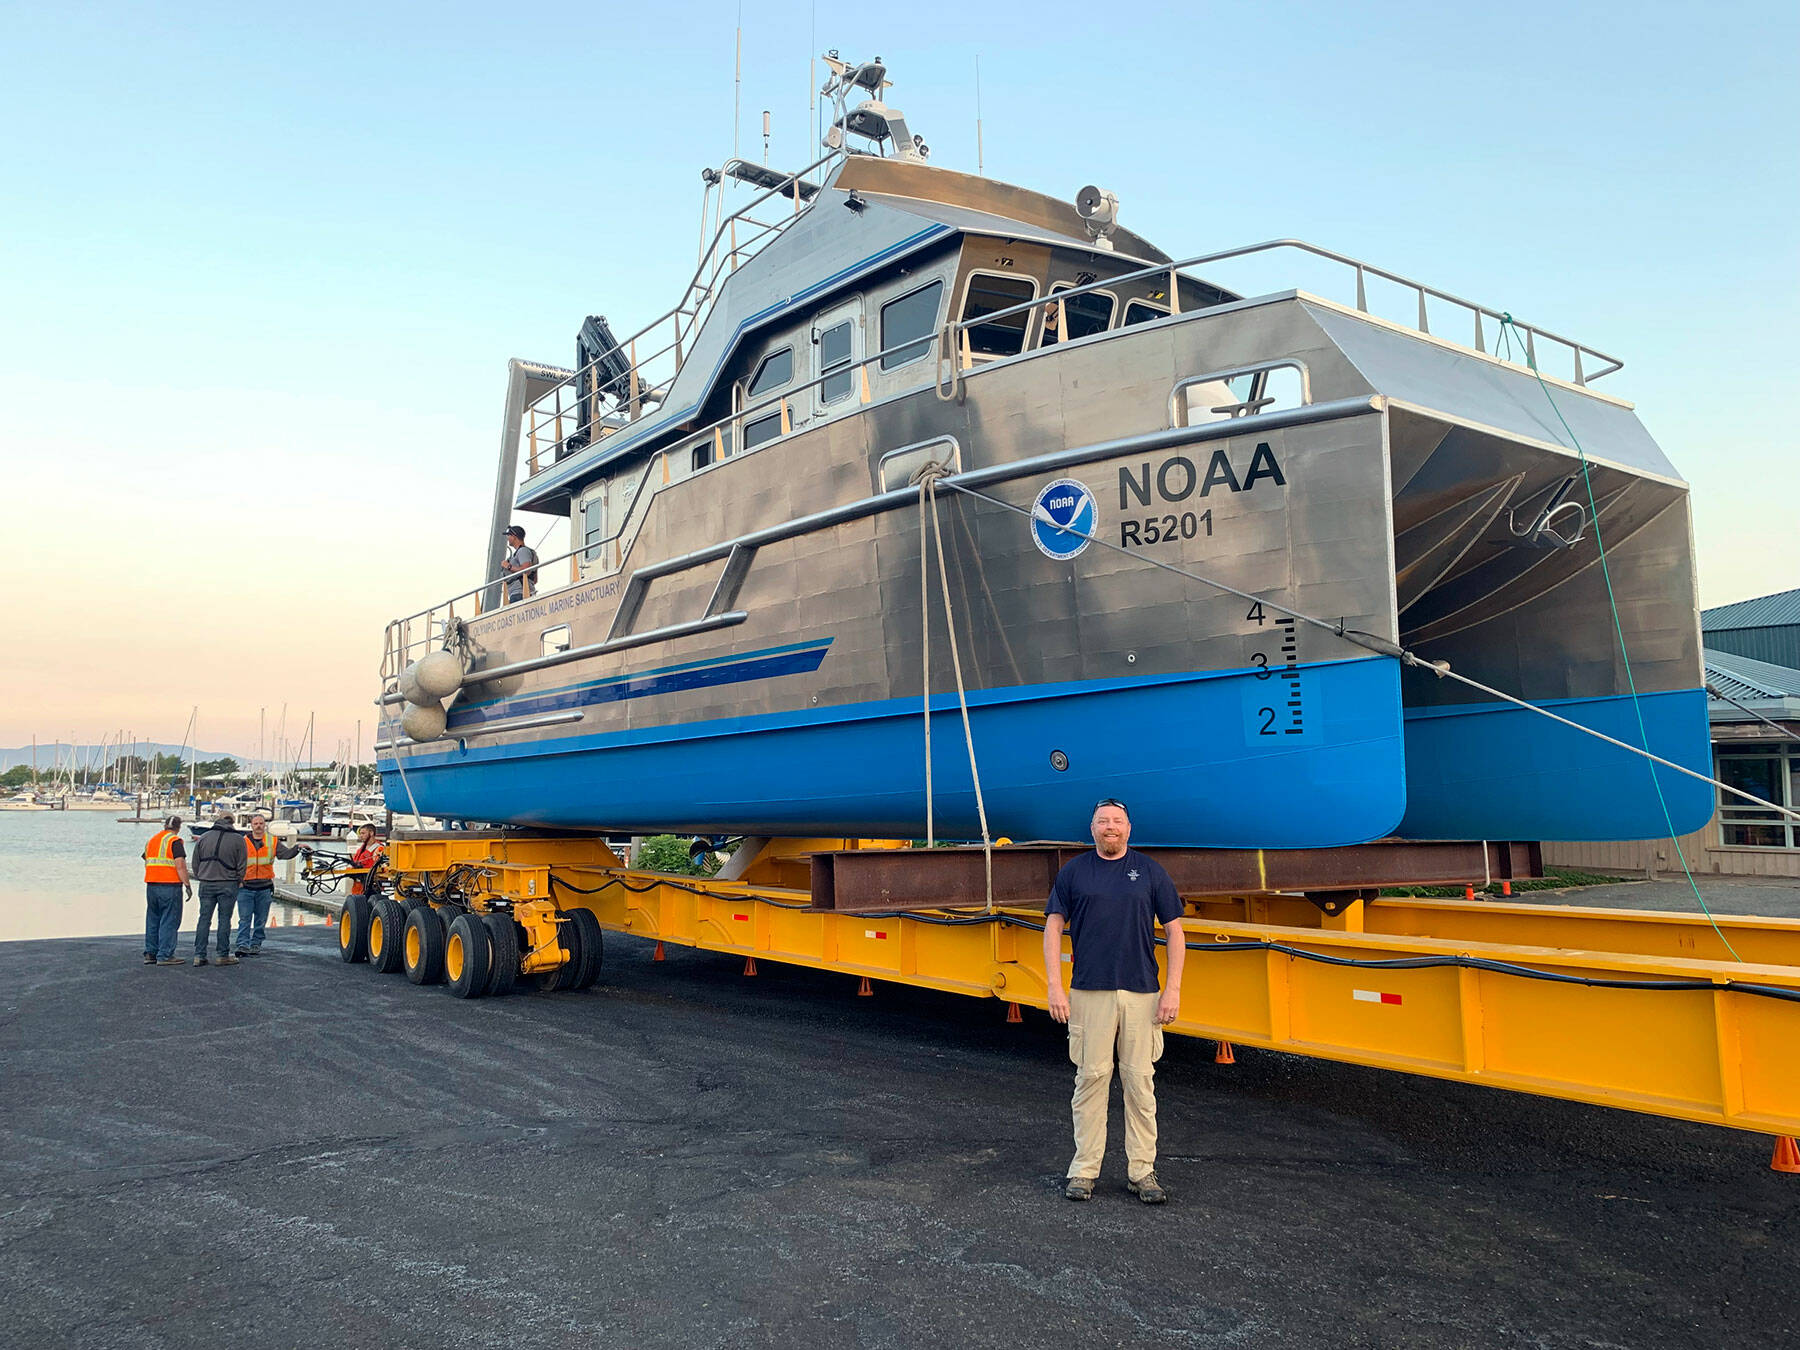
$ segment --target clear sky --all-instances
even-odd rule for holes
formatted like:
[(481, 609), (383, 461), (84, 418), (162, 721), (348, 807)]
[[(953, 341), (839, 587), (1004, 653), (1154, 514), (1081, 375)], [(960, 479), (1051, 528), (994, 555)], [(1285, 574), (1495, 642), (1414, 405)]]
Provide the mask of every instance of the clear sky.
[[(605, 312), (623, 334), (669, 308), (695, 263), (701, 170), (732, 151), (734, 3), (310, 4), (306, 6), (6, 3), (0, 23), (0, 464), (4, 464), (0, 743), (120, 730), (177, 742), (195, 703), (205, 749), (254, 751), (259, 707), (316, 710), (324, 750), (369, 724), (383, 624), (479, 579), (508, 356), (568, 362), (582, 315)], [(1119, 193), (1124, 222), (1180, 256), (1286, 235), (1306, 238), (1471, 297), (1627, 358), (1604, 388), (1629, 399), (1692, 485), (1704, 604), (1800, 586), (1794, 523), (1795, 317), (1800, 300), (1800, 7), (1791, 3), (1150, 5), (926, 3), (845, 8), (745, 0), (741, 151), (761, 156), (760, 110), (773, 111), (773, 163), (810, 161), (808, 54), (886, 57), (900, 107), (943, 165), (974, 170), (977, 55), (987, 173), (1061, 195), (1093, 180)], [(1242, 271), (1215, 274), (1239, 290), (1328, 286), (1321, 276)]]

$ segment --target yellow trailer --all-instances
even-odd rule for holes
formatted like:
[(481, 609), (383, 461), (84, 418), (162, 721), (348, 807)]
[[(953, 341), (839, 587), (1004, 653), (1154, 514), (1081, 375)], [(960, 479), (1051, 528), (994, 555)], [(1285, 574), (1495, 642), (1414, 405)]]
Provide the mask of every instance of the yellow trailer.
[[(1180, 1014), (1170, 1032), (1247, 1045), (1770, 1133), (1784, 1165), (1800, 1132), (1800, 921), (1532, 905), (1508, 901), (1376, 899), (1374, 881), (1422, 877), (1501, 885), (1515, 873), (1521, 845), (1379, 845), (1309, 854), (1186, 850), (1170, 869), (1187, 900), (1187, 948)], [(389, 846), (390, 895), (349, 898), (338, 921), (342, 955), (474, 998), (526, 983), (543, 990), (586, 987), (600, 975), (604, 930), (740, 956), (787, 963), (998, 1000), (1015, 1008), (1046, 1006), (1041, 879), (1063, 854), (1050, 848), (994, 850), (991, 887), (971, 892), (970, 877), (990, 875), (978, 850), (922, 850), (882, 841), (814, 840), (747, 841), (726, 877), (703, 879), (632, 869), (599, 837), (505, 831), (398, 834)], [(928, 903), (941, 877), (945, 902)]]

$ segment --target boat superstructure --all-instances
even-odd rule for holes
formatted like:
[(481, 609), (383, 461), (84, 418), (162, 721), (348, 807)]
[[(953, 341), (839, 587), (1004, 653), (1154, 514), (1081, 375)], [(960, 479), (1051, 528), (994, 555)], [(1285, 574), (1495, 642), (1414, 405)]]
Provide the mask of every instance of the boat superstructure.
[[(981, 827), (957, 690), (960, 679), (990, 832), (1017, 838), (1078, 837), (1098, 796), (1126, 798), (1140, 842), (1224, 847), (1317, 847), (1385, 837), (1500, 839), (1631, 838), (1694, 829), (1711, 813), (1710, 788), (1393, 655), (1396, 647), (1701, 772), (1709, 762), (1687, 487), (1627, 404), (1592, 387), (1622, 364), (1594, 349), (1359, 260), (1290, 239), (1177, 259), (1121, 226), (1113, 194), (1088, 187), (1071, 202), (933, 165), (883, 94), (881, 65), (834, 63), (828, 155), (794, 174), (733, 161), (706, 176), (709, 205), (742, 182), (751, 201), (717, 221), (687, 293), (657, 324), (620, 341), (600, 317), (582, 324), (575, 368), (513, 361), (487, 574), (471, 591), (388, 626), (379, 767), (393, 810), (541, 826), (718, 834), (976, 837)], [(503, 604), (501, 532), (516, 510), (566, 516), (576, 551), (541, 563), (531, 599)], [(1298, 290), (1240, 296), (1205, 275), (1253, 254), (1340, 268), (1349, 297)], [(1416, 322), (1377, 316), (1367, 300), (1376, 286), (1416, 299)], [(930, 687), (930, 784), (923, 732)], [(950, 604), (935, 573), (941, 543)]]

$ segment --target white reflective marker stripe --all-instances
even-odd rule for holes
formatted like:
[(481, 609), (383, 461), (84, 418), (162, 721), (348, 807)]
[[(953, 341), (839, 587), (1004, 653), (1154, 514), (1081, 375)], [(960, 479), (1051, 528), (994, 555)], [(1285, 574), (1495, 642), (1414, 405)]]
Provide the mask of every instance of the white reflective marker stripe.
[(1395, 1005), (1400, 1005), (1403, 997), (1399, 994), (1357, 989), (1353, 989), (1352, 997), (1356, 1001)]
[(888, 936), (885, 930), (866, 929), (864, 938), (885, 940)]

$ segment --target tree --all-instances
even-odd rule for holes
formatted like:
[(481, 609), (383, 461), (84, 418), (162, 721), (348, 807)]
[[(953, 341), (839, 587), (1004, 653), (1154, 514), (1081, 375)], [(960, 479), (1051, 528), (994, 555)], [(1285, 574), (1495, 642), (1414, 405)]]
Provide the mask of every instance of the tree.
[(0, 786), (9, 789), (15, 789), (23, 787), (31, 783), (33, 775), (31, 766), (27, 764), (22, 764), (6, 770), (4, 774), (0, 774)]
[(648, 870), (695, 876), (711, 876), (718, 866), (710, 854), (704, 855), (700, 864), (696, 865), (690, 855), (690, 841), (687, 837), (674, 835), (657, 835), (645, 839), (639, 851), (637, 867)]

